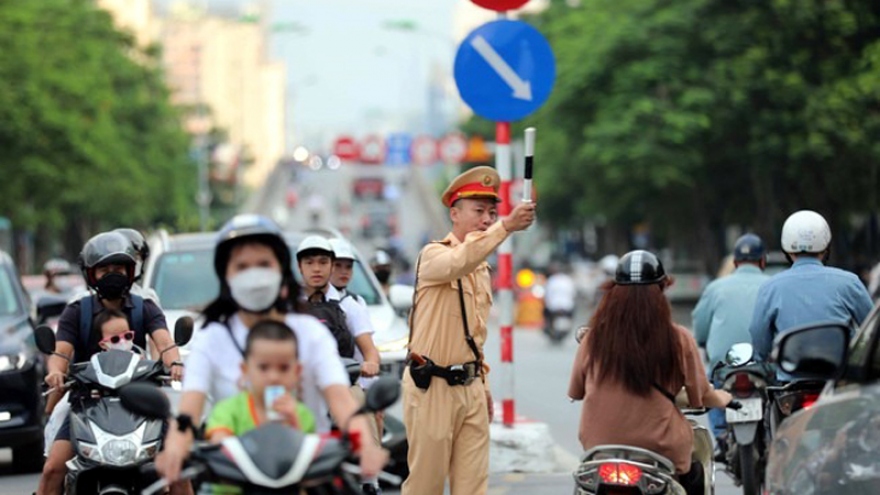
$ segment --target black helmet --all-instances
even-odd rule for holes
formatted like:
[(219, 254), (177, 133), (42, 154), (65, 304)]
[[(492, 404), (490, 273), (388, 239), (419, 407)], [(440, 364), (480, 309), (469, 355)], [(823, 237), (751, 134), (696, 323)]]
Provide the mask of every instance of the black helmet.
[(760, 261), (764, 258), (765, 252), (764, 244), (760, 237), (754, 234), (749, 233), (738, 238), (735, 244), (733, 253), (734, 261)]
[(141, 260), (145, 262), (149, 256), (149, 247), (143, 235), (137, 230), (130, 228), (117, 228), (112, 232), (118, 232), (128, 238), (135, 250), (140, 256)]
[(263, 216), (254, 214), (240, 214), (227, 221), (221, 229), (215, 246), (214, 263), (215, 271), (222, 284), (225, 279), (225, 275), (232, 247), (245, 239), (266, 244), (272, 248), (278, 259), (282, 269), (282, 274), (285, 278), (292, 273), (291, 264), (291, 255), (280, 228), (275, 222)]
[(97, 235), (88, 240), (80, 253), (79, 262), (82, 273), (87, 283), (91, 288), (96, 282), (94, 275), (94, 269), (104, 265), (115, 264), (125, 265), (130, 279), (133, 281), (136, 258), (136, 252), (128, 238), (117, 232), (106, 232)]
[(659, 283), (666, 279), (666, 274), (662, 264), (658, 258), (652, 253), (642, 250), (637, 250), (627, 253), (621, 257), (618, 263), (614, 280), (617, 285), (646, 285)]

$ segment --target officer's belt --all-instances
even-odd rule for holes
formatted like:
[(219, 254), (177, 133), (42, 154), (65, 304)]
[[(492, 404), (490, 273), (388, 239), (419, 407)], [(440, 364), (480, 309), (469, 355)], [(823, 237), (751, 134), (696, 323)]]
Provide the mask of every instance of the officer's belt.
[(480, 372), (482, 367), (480, 362), (476, 361), (466, 363), (453, 365), (447, 367), (435, 366), (431, 367), (430, 371), (433, 376), (444, 378), (450, 386), (461, 385), (468, 385), (480, 376)]

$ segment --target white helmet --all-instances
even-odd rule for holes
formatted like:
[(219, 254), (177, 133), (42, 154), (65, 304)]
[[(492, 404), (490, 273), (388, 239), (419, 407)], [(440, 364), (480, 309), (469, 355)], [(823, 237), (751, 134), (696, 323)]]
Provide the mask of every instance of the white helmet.
[(828, 249), (831, 239), (831, 232), (827, 222), (820, 214), (809, 210), (801, 210), (790, 215), (783, 225), (781, 237), (782, 248), (784, 252), (793, 254), (802, 253), (820, 253)]
[(328, 239), (317, 235), (311, 235), (302, 240), (296, 251), (298, 261), (306, 251), (314, 251), (319, 252), (323, 251), (332, 256), (334, 251)]
[(343, 239), (333, 238), (328, 241), (332, 247), (336, 259), (342, 259), (356, 261), (356, 258), (351, 247), (350, 243)]
[(608, 275), (614, 275), (617, 269), (619, 258), (616, 254), (610, 254), (601, 258), (598, 263), (600, 268)]

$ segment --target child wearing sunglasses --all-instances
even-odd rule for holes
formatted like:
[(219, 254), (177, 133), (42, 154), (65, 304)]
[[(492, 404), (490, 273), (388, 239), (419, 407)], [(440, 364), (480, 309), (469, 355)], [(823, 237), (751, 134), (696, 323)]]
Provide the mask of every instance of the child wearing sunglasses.
[(114, 309), (106, 308), (95, 317), (94, 323), (94, 327), (100, 330), (102, 338), (98, 343), (102, 350), (114, 350), (131, 351), (133, 347), (133, 341), (135, 334), (129, 327), (128, 319), (122, 311)]

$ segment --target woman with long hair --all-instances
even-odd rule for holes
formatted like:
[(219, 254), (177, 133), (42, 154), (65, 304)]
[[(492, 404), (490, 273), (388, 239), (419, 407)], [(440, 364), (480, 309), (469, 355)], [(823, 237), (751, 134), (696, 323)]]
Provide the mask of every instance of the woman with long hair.
[(702, 471), (698, 464), (692, 465), (693, 431), (688, 421), (675, 405), (673, 397), (684, 387), (690, 407), (726, 407), (732, 400), (731, 394), (715, 389), (709, 384), (695, 340), (687, 329), (672, 322), (670, 306), (663, 292), (672, 284), (656, 256), (648, 251), (631, 251), (620, 258), (614, 278), (603, 285), (604, 296), (589, 322), (589, 329), (582, 339), (573, 365), (568, 394), (574, 400), (583, 400), (578, 438), (585, 450), (602, 444), (623, 444), (647, 449), (671, 459), (684, 486), (702, 486)]
[[(338, 354), (336, 342), (327, 328), (313, 317), (300, 312), (299, 287), (293, 276), (290, 252), (279, 227), (269, 219), (258, 215), (239, 215), (227, 222), (219, 233), (214, 255), (214, 269), (220, 281), (220, 294), (203, 311), (204, 325), (196, 334), (191, 344), (179, 407), (179, 414), (189, 421), (197, 423), (202, 417), (208, 396), (216, 403), (238, 393), (249, 386), (242, 376), (241, 368), (248, 331), (259, 321), (269, 319), (285, 322), (296, 333), (302, 370), (299, 399), (317, 415), (319, 432), (329, 431), (330, 426), (326, 413), (327, 409), (338, 425), (345, 425), (359, 406), (349, 391), (349, 379)], [(189, 431), (180, 431), (172, 426), (167, 434), (165, 448), (156, 461), (156, 468), (167, 480), (176, 481), (193, 439)], [(375, 476), (387, 460), (387, 453), (381, 450), (369, 433), (362, 437), (361, 465), (364, 476)], [(350, 422), (352, 430), (368, 432), (368, 425), (364, 417), (355, 417)]]

